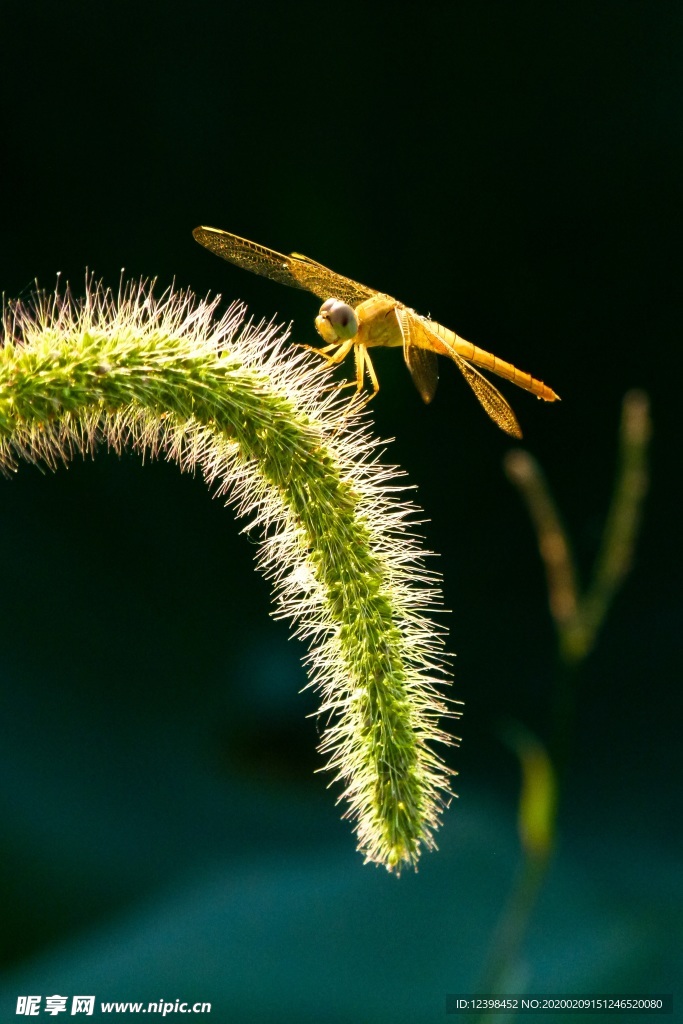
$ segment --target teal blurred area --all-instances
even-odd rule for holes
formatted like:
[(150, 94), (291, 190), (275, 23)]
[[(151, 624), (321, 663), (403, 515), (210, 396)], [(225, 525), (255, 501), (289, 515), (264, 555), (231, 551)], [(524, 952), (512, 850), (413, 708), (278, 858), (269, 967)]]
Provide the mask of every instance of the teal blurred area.
[[(309, 1021), (317, 1020), (430, 1021), (443, 1012), (445, 993), (475, 990), (495, 927), (520, 861), (515, 822), (517, 768), (496, 740), (497, 709), (463, 727), (467, 745), (451, 759), (463, 772), (459, 800), (447, 811), (438, 851), (424, 856), (418, 874), (394, 878), (362, 863), (318, 768), (315, 698), (305, 691), (299, 646), (268, 615), (269, 589), (253, 575), (254, 546), (237, 533), (240, 523), (196, 481), (166, 464), (141, 465), (135, 456), (102, 456), (94, 461), (77, 461), (52, 477), (27, 466), (4, 489), (4, 513), (12, 540), (4, 559), (14, 598), (3, 614), (0, 758), (2, 838), (3, 972), (0, 1019), (10, 1019), (20, 993), (96, 993), (98, 1000), (182, 999), (212, 1002), (219, 1019)], [(673, 782), (663, 793), (644, 792), (658, 765), (639, 762), (642, 787), (620, 785), (630, 768), (605, 762), (619, 750), (627, 760), (632, 737), (612, 735), (587, 763), (576, 766), (561, 821), (560, 850), (534, 916), (517, 976), (519, 988), (552, 992), (669, 991), (677, 975), (682, 925), (678, 822), (672, 819)]]
[[(3, 1019), (10, 1019), (18, 992), (96, 993), (103, 1000), (151, 1002), (160, 999), (210, 1001), (219, 1019), (305, 1021), (327, 1020), (432, 1021), (444, 1013), (444, 992), (473, 992), (499, 904), (510, 881), (509, 866), (516, 856), (505, 808), (482, 796), (473, 811), (464, 811), (444, 832), (440, 850), (418, 874), (397, 882), (383, 872), (364, 869), (345, 852), (313, 838), (307, 850), (295, 852), (281, 844), (247, 857), (232, 851), (218, 862), (196, 864), (143, 900), (8, 975), (0, 992)], [(565, 850), (559, 858), (530, 936), (520, 978), (535, 991), (581, 993), (670, 991), (677, 969), (682, 936), (680, 874), (677, 863), (664, 864), (645, 839), (637, 842), (624, 866), (624, 851), (596, 841)], [(292, 823), (317, 834), (315, 803), (293, 808)], [(260, 813), (273, 824), (280, 819), (279, 810), (262, 799)], [(660, 867), (654, 885), (650, 873), (653, 855)], [(634, 865), (634, 858), (650, 866), (645, 873)]]
[[(283, 251), (296, 250), (396, 297), (544, 380), (563, 397), (552, 407), (503, 384), (560, 506), (585, 581), (597, 552), (613, 485), (621, 400), (630, 387), (644, 388), (652, 401), (651, 487), (632, 571), (582, 672), (555, 859), (512, 979), (521, 991), (682, 993), (681, 618), (683, 613), (679, 391), (683, 370), (680, 315), (683, 19), (678, 5), (483, 3), (424, 6), (385, 17), (379, 9), (237, 8), (227, 4), (4, 5), (2, 131), (3, 206), (0, 286), (9, 297), (28, 296), (36, 276), (50, 290), (59, 271), (80, 294), (86, 265), (116, 288), (121, 271), (246, 300), (253, 315), (294, 322), (293, 341), (312, 342), (317, 299), (236, 270), (195, 245), (190, 232), (199, 223), (222, 227)], [(435, 403), (423, 407), (397, 351), (379, 351), (375, 361), (382, 387), (370, 410), (380, 436), (396, 438), (385, 458), (404, 467), (429, 520), (422, 529), (443, 574), (457, 697), (465, 701), (461, 749), (448, 752), (461, 798), (446, 812), (438, 850), (398, 880), (362, 863), (316, 752), (321, 725), (301, 664), (304, 648), (270, 617), (270, 586), (253, 571), (257, 539), (196, 479), (169, 465), (102, 453), (51, 474), (26, 466), (0, 486), (3, 594), (0, 627), (0, 1021), (13, 1020), (19, 994), (94, 993), (100, 1000), (208, 999), (218, 1021), (429, 1021), (443, 1018), (446, 993), (475, 989), (520, 859), (515, 823), (519, 768), (500, 740), (502, 723), (513, 718), (547, 739), (557, 659), (542, 570), (526, 511), (501, 471), (510, 443), (487, 419), (451, 365), (443, 365)]]

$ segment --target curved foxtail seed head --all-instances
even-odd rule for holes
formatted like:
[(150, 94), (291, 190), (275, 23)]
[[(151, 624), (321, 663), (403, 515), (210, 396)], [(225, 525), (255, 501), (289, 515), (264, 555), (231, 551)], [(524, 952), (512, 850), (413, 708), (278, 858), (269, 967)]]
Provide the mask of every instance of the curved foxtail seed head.
[(308, 642), (309, 682), (322, 693), (321, 717), (328, 724), (320, 743), (357, 831), (359, 849), (366, 858), (398, 873), (405, 863), (416, 865), (422, 847), (432, 847), (441, 810), (449, 798), (449, 772), (434, 747), (452, 741), (438, 721), (456, 713), (440, 692), (445, 676), (442, 630), (429, 615), (441, 603), (437, 577), (424, 566), (425, 555), (415, 531), (417, 509), (396, 492), (397, 469), (379, 462), (380, 441), (371, 435), (358, 401), (320, 372), (319, 360), (287, 342), (287, 334), (272, 323), (246, 321), (244, 307), (234, 305), (216, 318), (217, 299), (199, 300), (190, 293), (169, 289), (157, 297), (147, 282), (124, 284), (114, 293), (88, 278), (84, 298), (77, 301), (69, 293), (37, 294), (31, 304), (7, 303), (3, 309), (3, 346), (0, 350), (0, 465), (11, 472), (22, 458), (56, 464), (102, 443), (119, 451), (126, 446), (177, 461), (182, 469), (199, 471), (261, 537), (259, 567), (274, 583), (277, 615), (293, 620), (295, 634)]

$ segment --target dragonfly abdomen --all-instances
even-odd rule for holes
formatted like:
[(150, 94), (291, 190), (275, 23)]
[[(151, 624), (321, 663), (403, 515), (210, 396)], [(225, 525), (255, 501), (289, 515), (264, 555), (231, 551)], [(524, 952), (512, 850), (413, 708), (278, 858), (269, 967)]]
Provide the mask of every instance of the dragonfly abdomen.
[(553, 390), (541, 381), (496, 356), (466, 340), (444, 327), (430, 322), (429, 326), (445, 343), (464, 359), (509, 381), (546, 401), (556, 401), (559, 397)]

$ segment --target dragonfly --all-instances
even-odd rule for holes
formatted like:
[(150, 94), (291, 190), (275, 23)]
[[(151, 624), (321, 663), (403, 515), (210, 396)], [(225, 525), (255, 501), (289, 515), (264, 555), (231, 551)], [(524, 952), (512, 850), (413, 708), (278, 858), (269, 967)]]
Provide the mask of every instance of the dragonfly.
[(390, 296), (338, 274), (319, 263), (297, 252), (285, 255), (221, 229), (201, 226), (192, 231), (194, 239), (210, 251), (239, 267), (289, 286), (309, 291), (324, 301), (314, 324), (326, 345), (322, 347), (305, 346), (334, 364), (340, 363), (354, 350), (357, 390), (363, 390), (366, 371), (375, 395), (379, 390), (379, 382), (368, 351), (374, 347), (402, 347), (405, 362), (421, 397), (428, 404), (434, 396), (438, 381), (438, 355), (446, 356), (456, 365), (489, 417), (507, 434), (521, 439), (522, 432), (514, 412), (505, 398), (475, 366), (483, 368), (549, 402), (558, 400), (559, 396), (544, 383), (417, 312)]

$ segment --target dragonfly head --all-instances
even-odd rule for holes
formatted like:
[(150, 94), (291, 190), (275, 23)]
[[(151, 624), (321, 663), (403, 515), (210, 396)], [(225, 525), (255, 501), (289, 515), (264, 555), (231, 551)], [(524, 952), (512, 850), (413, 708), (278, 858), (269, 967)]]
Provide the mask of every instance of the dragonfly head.
[(358, 332), (358, 319), (354, 310), (351, 306), (331, 297), (323, 303), (315, 322), (316, 329), (326, 343), (331, 344), (339, 344), (355, 337)]

